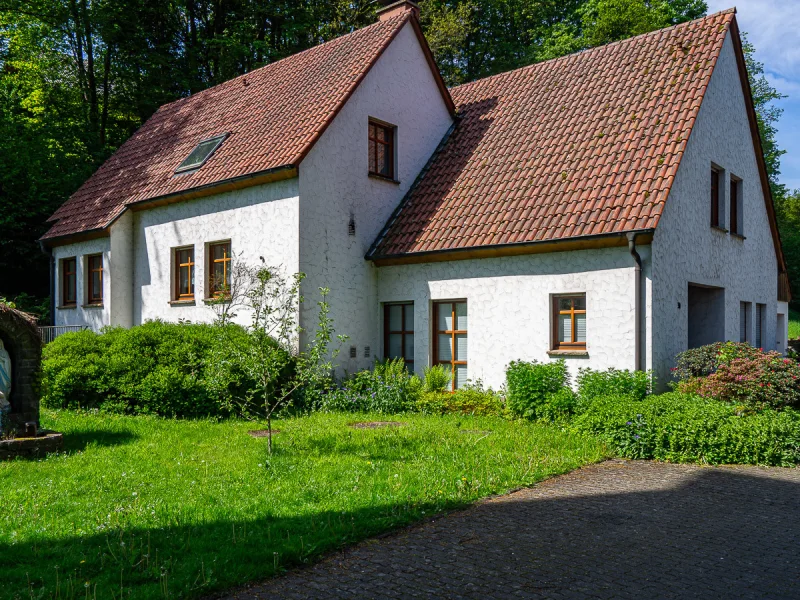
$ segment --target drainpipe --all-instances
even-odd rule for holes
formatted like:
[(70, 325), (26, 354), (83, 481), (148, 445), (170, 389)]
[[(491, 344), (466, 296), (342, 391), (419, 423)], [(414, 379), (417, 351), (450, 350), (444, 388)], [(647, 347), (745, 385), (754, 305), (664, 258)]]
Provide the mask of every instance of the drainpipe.
[(50, 308), (50, 325), (55, 326), (56, 301), (56, 284), (55, 280), (56, 274), (55, 263), (55, 259), (50, 248), (49, 248), (40, 240), (40, 250), (48, 256), (50, 273), (49, 282), (50, 296), (49, 300)]
[(636, 233), (632, 232), (627, 234), (629, 252), (632, 256), (635, 262), (635, 303), (634, 308), (635, 330), (635, 350), (634, 369), (638, 371), (642, 370), (641, 361), (641, 284), (642, 262), (641, 257), (636, 249)]

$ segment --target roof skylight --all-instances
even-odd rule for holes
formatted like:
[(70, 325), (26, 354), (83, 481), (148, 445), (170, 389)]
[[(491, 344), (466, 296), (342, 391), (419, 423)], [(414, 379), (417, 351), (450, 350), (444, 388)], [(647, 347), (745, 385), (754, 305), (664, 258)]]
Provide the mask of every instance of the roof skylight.
[(201, 141), (183, 161), (174, 172), (179, 173), (198, 169), (206, 162), (226, 138), (229, 135), (226, 133)]

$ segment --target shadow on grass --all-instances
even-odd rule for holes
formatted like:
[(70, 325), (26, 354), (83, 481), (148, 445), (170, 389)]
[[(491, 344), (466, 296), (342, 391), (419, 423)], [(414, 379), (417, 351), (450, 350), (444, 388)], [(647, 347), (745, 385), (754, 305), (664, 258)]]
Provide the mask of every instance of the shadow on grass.
[(63, 450), (69, 452), (82, 451), (91, 446), (105, 447), (116, 446), (126, 444), (133, 442), (140, 437), (134, 433), (129, 431), (78, 430), (69, 432), (64, 434), (64, 443)]
[[(795, 555), (800, 536), (800, 475), (781, 469), (781, 478), (757, 476), (733, 469), (701, 469), (673, 483), (659, 480), (657, 473), (637, 484), (605, 485), (608, 480), (625, 482), (625, 470), (605, 469), (588, 477), (598, 478), (559, 497), (519, 497), (512, 501), (486, 503), (470, 513), (439, 519), (423, 529), (348, 553), (347, 562), (309, 571), (266, 585), (258, 597), (282, 597), (289, 590), (307, 589), (310, 597), (334, 583), (341, 597), (383, 597), (387, 582), (400, 582), (411, 591), (430, 597), (507, 597), (512, 591), (544, 598), (572, 593), (604, 598), (629, 597), (670, 598), (694, 597), (779, 598), (800, 597), (800, 566)], [(46, 586), (43, 598), (53, 597), (58, 568), (62, 598), (85, 597), (85, 582), (100, 597), (161, 598), (167, 588), (171, 597), (198, 597), (248, 581), (266, 579), (288, 567), (309, 562), (334, 549), (414, 521), (455, 505), (374, 505), (347, 512), (318, 512), (299, 517), (278, 517), (106, 532), (70, 539), (0, 546), (0, 580), (5, 581), (0, 597), (28, 596), (28, 575), (34, 586), (34, 597)], [(654, 484), (662, 489), (637, 491), (634, 487)], [(74, 593), (67, 591), (67, 579), (80, 585)]]

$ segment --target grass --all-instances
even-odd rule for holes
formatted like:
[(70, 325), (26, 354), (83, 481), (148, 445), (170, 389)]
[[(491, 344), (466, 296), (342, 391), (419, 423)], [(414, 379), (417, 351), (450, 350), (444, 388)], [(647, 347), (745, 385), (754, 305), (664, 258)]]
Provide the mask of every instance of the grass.
[(789, 339), (793, 339), (800, 338), (800, 312), (790, 309), (789, 312), (788, 335)]
[(353, 430), (347, 424), (370, 416), (320, 415), (277, 421), (276, 452), (268, 461), (265, 439), (255, 439), (246, 434), (254, 425), (242, 422), (181, 421), (46, 410), (42, 424), (65, 433), (65, 452), (39, 461), (0, 462), (0, 598), (164, 598), (195, 597), (274, 574), (317, 558), (324, 552), (468, 503), (489, 495), (508, 491), (604, 458), (608, 453), (597, 440), (566, 434), (553, 427), (504, 421), (498, 418), (401, 416), (405, 426), (370, 430)]

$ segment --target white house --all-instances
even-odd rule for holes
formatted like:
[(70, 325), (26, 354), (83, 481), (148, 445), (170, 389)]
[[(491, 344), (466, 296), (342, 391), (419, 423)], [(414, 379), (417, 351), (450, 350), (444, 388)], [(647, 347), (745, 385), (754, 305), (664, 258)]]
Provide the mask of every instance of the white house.
[(161, 108), (51, 217), (52, 227), (41, 241), (52, 251), (55, 324), (131, 325), (152, 319), (205, 321), (215, 316), (206, 302), (229, 275), (230, 257), (307, 274), (300, 324), (313, 330), (315, 289), (328, 286), (335, 329), (350, 338), (338, 361), (349, 372), (370, 366), (375, 358), (403, 356), (415, 370), (440, 362), (453, 369), (455, 386), (473, 378), (498, 387), (510, 360), (564, 358), (574, 372), (580, 367), (651, 369), (665, 382), (678, 351), (717, 340), (744, 340), (768, 349), (786, 348), (789, 290), (734, 10), (577, 54), (515, 70), (447, 90), (420, 29), (415, 4), (401, 1), (382, 9), (379, 22)]

